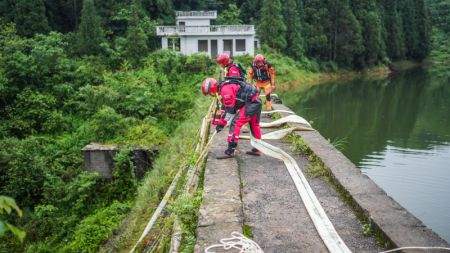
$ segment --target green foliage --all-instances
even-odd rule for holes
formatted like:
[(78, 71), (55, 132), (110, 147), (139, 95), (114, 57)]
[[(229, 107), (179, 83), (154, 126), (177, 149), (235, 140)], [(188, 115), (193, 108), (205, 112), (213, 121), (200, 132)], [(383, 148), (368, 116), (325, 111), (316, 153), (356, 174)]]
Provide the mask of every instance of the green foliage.
[(120, 223), (129, 209), (129, 204), (115, 201), (109, 206), (99, 210), (84, 219), (76, 226), (72, 240), (63, 249), (64, 252), (96, 252), (101, 244), (110, 236), (111, 236), (115, 228), (117, 228)]
[[(20, 252), (95, 251), (119, 224), (127, 208), (113, 202), (129, 203), (138, 192), (125, 237), (133, 235), (142, 222), (141, 218), (153, 210), (171, 179), (175, 169), (190, 162), (193, 155), (192, 144), (198, 124), (207, 105), (206, 98), (197, 96), (201, 81), (215, 72), (216, 64), (205, 54), (195, 54), (189, 57), (164, 50), (152, 51), (160, 46), (154, 27), (160, 24), (172, 25), (174, 21), (174, 10), (226, 9), (219, 15), (218, 23), (237, 24), (243, 22), (257, 25), (261, 41), (270, 48), (264, 54), (275, 67), (277, 74), (277, 82), (314, 77), (309, 71), (336, 71), (337, 66), (358, 67), (370, 66), (393, 59), (401, 59), (405, 56), (421, 60), (429, 50), (429, 27), (427, 9), (422, 0), (377, 1), (379, 6), (372, 1), (321, 1), (317, 0), (297, 1), (271, 1), (202, 1), (136, 0), (125, 2), (113, 0), (97, 1), (89, 0), (59, 1), (51, 0), (13, 1), (7, 0), (0, 3), (0, 124), (0, 193), (13, 196), (25, 211), (20, 225), (27, 233), (27, 240), (22, 246), (12, 241), (0, 244), (0, 251), (6, 249)], [(81, 148), (92, 141), (161, 147), (161, 153), (139, 189), (133, 175), (134, 170), (128, 150), (120, 152), (117, 157), (112, 179), (106, 181), (95, 174), (83, 172)], [(434, 42), (433, 60), (444, 65), (448, 62), (448, 35), (438, 32)], [(178, 211), (189, 215), (183, 219), (187, 224), (189, 250), (195, 240), (192, 202), (185, 200)], [(432, 14), (446, 9), (446, 2), (439, 0), (428, 0), (433, 3)], [(444, 32), (447, 15), (433, 15), (433, 20)], [(250, 64), (252, 56), (246, 55), (235, 58), (245, 66)], [(102, 220), (106, 220), (103, 226), (94, 226)], [(51, 28), (66, 33), (51, 32), (47, 20)]]
[(17, 200), (21, 206), (28, 207), (38, 202), (38, 201), (42, 195), (42, 188), (44, 183), (46, 166), (41, 148), (46, 142), (44, 140), (36, 138), (31, 138), (21, 141), (12, 138), (3, 140), (0, 146), (0, 162), (2, 165), (2, 170), (0, 173), (0, 193), (9, 195)]
[(242, 20), (240, 18), (241, 13), (240, 11), (234, 3), (230, 3), (227, 9), (223, 11), (220, 14), (217, 18), (217, 24), (220, 25), (238, 25), (242, 24)]
[(141, 123), (143, 124), (129, 126), (126, 131), (125, 135), (118, 136), (113, 142), (118, 143), (122, 143), (138, 145), (142, 146), (151, 147), (157, 146), (165, 143), (168, 138), (167, 133), (157, 126), (153, 124), (149, 123)]
[(287, 0), (284, 5), (283, 12), (286, 25), (286, 42), (287, 40), (286, 54), (290, 56), (295, 59), (300, 60), (304, 57), (304, 42), (302, 36), (302, 32), (300, 15), (298, 11), (298, 7), (296, 1), (297, 0)]
[(112, 182), (108, 186), (110, 189), (107, 195), (117, 200), (128, 200), (133, 198), (137, 186), (137, 182), (135, 172), (135, 167), (132, 160), (132, 155), (131, 150), (127, 149), (121, 149), (119, 153), (114, 156), (114, 160), (115, 164), (112, 174)]
[(363, 51), (361, 26), (350, 8), (349, 1), (345, 0), (343, 1), (336, 1), (334, 8), (336, 8), (334, 12), (335, 16), (332, 16), (331, 21), (333, 24), (333, 35), (331, 38), (331, 42), (335, 45), (332, 50), (332, 60), (343, 66), (354, 66), (354, 56), (359, 54)]
[(38, 132), (49, 133), (63, 130), (63, 118), (60, 112), (56, 111), (56, 99), (51, 95), (38, 92), (33, 92), (31, 89), (27, 88), (18, 94), (16, 99), (13, 104), (7, 107), (6, 110), (9, 120), (8, 128), (10, 132), (17, 136), (24, 136)]
[(9, 101), (14, 98), (14, 94), (26, 87), (30, 87), (42, 89), (53, 88), (56, 84), (60, 84), (63, 79), (69, 79), (65, 74), (73, 68), (64, 50), (68, 44), (64, 40), (62, 34), (51, 32), (48, 36), (41, 35), (37, 35), (33, 38), (28, 39), (17, 36), (14, 27), (15, 26), (5, 25), (0, 28), (0, 53), (2, 60), (0, 63), (0, 67), (8, 80), (10, 81), (10, 85), (7, 85), (7, 100)]
[(386, 46), (387, 54), (391, 59), (396, 60), (403, 58), (405, 53), (404, 40), (402, 25), (402, 20), (398, 10), (398, 0), (380, 0), (383, 9), (384, 27), (384, 39)]
[(121, 130), (123, 132), (127, 125), (126, 119), (122, 115), (117, 113), (114, 109), (108, 106), (104, 106), (99, 109), (97, 113), (94, 114), (90, 121), (86, 126), (91, 134), (95, 137), (94, 141), (102, 141), (104, 142), (109, 139), (113, 139), (116, 135), (121, 134)]
[(360, 68), (373, 66), (381, 62), (385, 57), (385, 46), (384, 41), (382, 35), (383, 27), (380, 13), (377, 10), (378, 7), (374, 1), (358, 1), (352, 0), (351, 2), (353, 11), (357, 19), (361, 25), (362, 30), (363, 46), (363, 51), (356, 57), (355, 61), (355, 65)]
[(433, 45), (432, 47), (433, 49), (431, 52), (430, 57), (432, 64), (430, 69), (433, 74), (440, 77), (445, 78), (450, 76), (450, 70), (449, 66), (450, 58), (450, 33), (445, 33), (439, 29), (435, 28), (433, 31), (432, 41)]
[[(7, 214), (11, 214), (12, 209), (16, 212), (19, 217), (22, 217), (22, 212), (21, 210), (17, 205), (14, 199), (6, 196), (0, 195), (0, 215)], [(0, 219), (0, 237), (4, 236), (7, 231), (11, 231), (20, 241), (23, 241), (24, 237), (25, 237), (26, 233), (20, 229), (10, 224), (2, 219)]]
[(78, 43), (77, 41), (78, 52), (83, 55), (96, 55), (101, 53), (101, 44), (104, 39), (103, 31), (101, 27), (100, 20), (95, 7), (93, 0), (83, 0), (83, 6), (81, 14), (81, 20), (80, 24), (78, 28)]
[(373, 234), (373, 232), (371, 224), (365, 223), (367, 224), (364, 224), (362, 225), (363, 233), (364, 236), (369, 236)]
[[(191, 109), (196, 101), (200, 83), (204, 76), (212, 73), (216, 67), (206, 55), (179, 56), (163, 50), (153, 53), (146, 59), (143, 67), (132, 70), (125, 67), (114, 72), (108, 68), (109, 63), (100, 57), (91, 56), (80, 59), (74, 58), (69, 61), (67, 37), (57, 33), (51, 33), (47, 36), (39, 35), (29, 39), (22, 38), (16, 35), (14, 26), (5, 25), (0, 28), (0, 73), (1, 105), (0, 114), (5, 120), (0, 123), (0, 193), (11, 195), (28, 211), (24, 214), (23, 225), (28, 237), (26, 244), (20, 245), (10, 241), (0, 244), (0, 251), (6, 248), (30, 252), (51, 252), (60, 249), (69, 242), (68, 250), (74, 250), (82, 244), (74, 238), (84, 240), (83, 233), (75, 231), (80, 221), (111, 205), (113, 199), (126, 203), (134, 198), (137, 187), (133, 166), (130, 161), (129, 153), (119, 153), (111, 180), (103, 180), (95, 174), (83, 172), (81, 148), (91, 141), (115, 142), (156, 147), (166, 144), (168, 137), (182, 121), (193, 116)], [(171, 177), (156, 174), (155, 179), (160, 187), (156, 192), (156, 197)], [(180, 137), (183, 142), (193, 139), (193, 135)], [(170, 159), (178, 166), (183, 159)], [(114, 228), (109, 222), (104, 229), (110, 231)], [(101, 243), (100, 239), (92, 240), (92, 245)], [(177, 148), (170, 153), (184, 154)], [(184, 144), (184, 150), (193, 151)], [(108, 236), (102, 233), (102, 241)]]
[(245, 0), (247, 1), (243, 1), (242, 5), (240, 7), (241, 18), (245, 24), (256, 24), (260, 19), (261, 1), (259, 0)]
[(291, 151), (293, 151), (299, 154), (303, 155), (308, 156), (312, 154), (311, 151), (302, 138), (294, 134), (291, 134), (287, 136), (287, 137), (290, 142), (292, 142)]
[(430, 12), (430, 16), (433, 26), (441, 30), (445, 33), (449, 34), (450, 32), (450, 26), (448, 25), (450, 22), (450, 1), (446, 0), (427, 0), (426, 3), (428, 4)]
[(341, 138), (336, 138), (332, 141), (330, 142), (334, 147), (340, 151), (342, 151), (346, 148), (345, 147), (348, 143), (347, 137), (343, 137)]
[(257, 26), (258, 35), (261, 40), (261, 42), (265, 44), (274, 49), (280, 50), (284, 50), (287, 46), (286, 37), (286, 26), (284, 22), (280, 0), (264, 0), (262, 4), (261, 14), (261, 18)]
[(201, 202), (201, 194), (195, 194), (185, 193), (177, 197), (175, 204), (169, 208), (178, 218), (180, 222), (182, 237), (180, 252), (192, 252), (195, 246), (195, 232), (197, 225), (198, 216), (198, 212)]
[[(167, 142), (163, 145), (156, 160), (153, 163), (153, 169), (149, 171), (137, 190), (137, 196), (123, 229), (107, 244), (115, 246), (105, 247), (104, 251), (129, 249), (133, 246), (132, 244), (142, 231), (145, 225), (160, 201), (163, 195), (177, 171), (181, 167), (191, 163), (195, 154), (192, 144), (198, 140), (198, 128), (211, 101), (209, 97), (200, 96), (196, 101), (192, 109), (186, 112), (189, 116), (189, 120), (184, 121), (171, 135)], [(195, 236), (189, 236), (186, 242), (190, 245), (195, 245)], [(188, 226), (195, 229), (196, 222)], [(193, 220), (187, 215), (186, 220)]]
[(243, 235), (248, 238), (251, 239), (253, 239), (253, 235), (251, 229), (251, 227), (245, 224), (242, 227)]
[(312, 57), (321, 58), (326, 58), (329, 54), (328, 55), (329, 40), (328, 36), (326, 32), (330, 29), (331, 24), (329, 18), (330, 14), (325, 2), (320, 0), (310, 0), (304, 2), (304, 36), (306, 44), (306, 49), (308, 56)]
[(24, 36), (31, 37), (36, 33), (46, 33), (50, 30), (45, 12), (45, 6), (43, 0), (17, 0), (15, 4), (14, 18), (14, 22), (16, 23), (19, 34)]

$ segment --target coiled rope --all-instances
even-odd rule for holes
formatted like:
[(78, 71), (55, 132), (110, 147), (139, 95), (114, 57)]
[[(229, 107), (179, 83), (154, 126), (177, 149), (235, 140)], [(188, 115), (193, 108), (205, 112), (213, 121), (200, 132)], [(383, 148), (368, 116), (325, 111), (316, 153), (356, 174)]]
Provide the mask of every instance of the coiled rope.
[(222, 248), (225, 250), (235, 249), (240, 250), (239, 253), (264, 253), (263, 251), (257, 243), (241, 234), (241, 233), (235, 231), (231, 233), (232, 238), (224, 238), (220, 240), (220, 244), (214, 244), (210, 246), (209, 246), (205, 249), (205, 253), (215, 253), (215, 251), (210, 251), (211, 249), (216, 248)]

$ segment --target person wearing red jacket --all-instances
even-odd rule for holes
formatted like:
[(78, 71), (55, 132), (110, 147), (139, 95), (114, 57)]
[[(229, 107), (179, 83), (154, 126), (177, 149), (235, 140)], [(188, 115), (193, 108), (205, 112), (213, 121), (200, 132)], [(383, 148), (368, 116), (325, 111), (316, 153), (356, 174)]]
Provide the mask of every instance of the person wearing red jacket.
[(251, 84), (254, 78), (256, 80), (255, 85), (259, 91), (264, 90), (266, 97), (266, 110), (272, 110), (271, 97), (271, 93), (275, 88), (275, 72), (272, 66), (261, 54), (257, 54), (255, 57), (250, 69), (248, 78), (248, 82)]
[(225, 77), (243, 77), (244, 73), (240, 70), (239, 65), (235, 64), (228, 54), (224, 54), (226, 53), (222, 54), (217, 58), (217, 63), (226, 70)]
[[(205, 79), (202, 84), (202, 91), (204, 95), (210, 95), (215, 96), (217, 92), (219, 93), (224, 111), (216, 127), (216, 131), (219, 132), (228, 124), (230, 124), (228, 139), (228, 146), (223, 155), (221, 156), (217, 156), (217, 159), (221, 159), (234, 157), (236, 155), (236, 151), (242, 126), (248, 123), (250, 127), (251, 133), (256, 139), (261, 139), (261, 132), (259, 123), (262, 106), (262, 102), (259, 98), (259, 92), (253, 85), (246, 83), (241, 78), (234, 76), (228, 76), (224, 82), (219, 86), (214, 78), (209, 78)], [(254, 147), (251, 151), (246, 152), (247, 154), (260, 156), (260, 151)]]

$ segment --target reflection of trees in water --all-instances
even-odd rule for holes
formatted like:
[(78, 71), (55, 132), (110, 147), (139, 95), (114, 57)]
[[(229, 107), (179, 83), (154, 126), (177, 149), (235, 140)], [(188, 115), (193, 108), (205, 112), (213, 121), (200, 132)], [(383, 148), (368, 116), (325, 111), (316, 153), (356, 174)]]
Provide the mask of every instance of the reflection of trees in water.
[(333, 139), (347, 137), (349, 142), (344, 151), (351, 160), (358, 164), (366, 155), (383, 151), (389, 140), (389, 145), (403, 148), (424, 149), (429, 149), (438, 143), (450, 142), (450, 87), (441, 80), (434, 79), (423, 71), (417, 70), (394, 75), (394, 77), (381, 80), (355, 79), (351, 81), (332, 82), (315, 86), (306, 91), (298, 93), (291, 92), (283, 95), (282, 99), (287, 105), (307, 119), (315, 121), (313, 126), (317, 129), (327, 138)]

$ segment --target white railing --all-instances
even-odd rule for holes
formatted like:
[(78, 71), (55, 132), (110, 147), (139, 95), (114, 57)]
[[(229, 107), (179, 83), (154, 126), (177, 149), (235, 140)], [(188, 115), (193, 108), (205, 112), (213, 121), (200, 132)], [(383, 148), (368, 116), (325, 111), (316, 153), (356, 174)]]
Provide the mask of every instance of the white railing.
[(157, 35), (163, 36), (178, 35), (216, 35), (225, 34), (229, 35), (238, 34), (255, 34), (254, 25), (215, 25), (213, 26), (157, 26)]
[(216, 18), (217, 16), (217, 11), (176, 11), (176, 17), (207, 17)]

